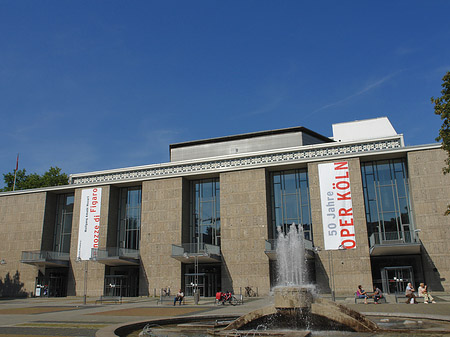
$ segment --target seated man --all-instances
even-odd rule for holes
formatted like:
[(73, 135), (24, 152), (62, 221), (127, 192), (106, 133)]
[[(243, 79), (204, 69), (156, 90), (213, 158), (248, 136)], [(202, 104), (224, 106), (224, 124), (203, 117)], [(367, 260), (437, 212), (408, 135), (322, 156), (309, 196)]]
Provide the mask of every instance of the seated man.
[(416, 297), (416, 296), (414, 293), (415, 289), (413, 287), (411, 283), (408, 283), (408, 284), (405, 291), (405, 295), (407, 298), (406, 304), (417, 304)]
[(179, 304), (180, 306), (184, 297), (184, 294), (181, 289), (180, 289), (175, 298), (174, 299), (174, 306), (175, 306), (177, 301), (179, 301)]
[(374, 285), (373, 290), (374, 288), (374, 295), (373, 293), (374, 303), (377, 304), (378, 304), (379, 299), (383, 297), (383, 295), (380, 289)]

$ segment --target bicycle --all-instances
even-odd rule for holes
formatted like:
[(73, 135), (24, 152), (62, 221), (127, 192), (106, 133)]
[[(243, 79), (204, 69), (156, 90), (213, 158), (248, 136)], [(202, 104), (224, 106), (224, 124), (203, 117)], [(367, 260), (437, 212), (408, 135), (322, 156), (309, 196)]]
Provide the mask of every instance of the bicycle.
[(255, 297), (257, 296), (255, 291), (253, 291), (253, 289), (251, 287), (247, 286), (246, 288), (245, 286), (246, 297)]

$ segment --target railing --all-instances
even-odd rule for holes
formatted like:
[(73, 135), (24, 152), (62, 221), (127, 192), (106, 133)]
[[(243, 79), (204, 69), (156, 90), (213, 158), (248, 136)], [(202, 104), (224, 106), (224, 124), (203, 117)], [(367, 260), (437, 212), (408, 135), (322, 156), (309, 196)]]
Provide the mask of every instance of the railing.
[(139, 259), (140, 257), (140, 252), (139, 250), (123, 248), (115, 247), (111, 247), (107, 248), (101, 248), (103, 249), (93, 248), (92, 251), (92, 258), (95, 259), (99, 260), (106, 259), (112, 257), (122, 257), (126, 258)]
[(70, 255), (69, 253), (50, 251), (22, 251), (22, 260), (25, 261), (58, 261), (56, 260), (65, 261), (69, 261)]
[(394, 245), (415, 244), (420, 243), (419, 239), (417, 235), (414, 231), (407, 231), (405, 232), (380, 232), (374, 233), (369, 237), (369, 241), (370, 247), (377, 245)]
[(220, 256), (221, 255), (220, 246), (219, 246), (208, 244), (200, 243), (202, 244), (192, 243), (185, 243), (187, 244), (176, 245), (172, 245), (172, 256), (182, 256), (185, 254), (191, 255), (196, 254), (219, 255)]
[[(265, 245), (265, 251), (269, 252), (272, 251), (276, 251), (277, 245), (277, 239), (267, 239)], [(313, 250), (313, 245), (312, 241), (308, 240), (305, 239), (304, 242), (305, 249), (309, 250)]]

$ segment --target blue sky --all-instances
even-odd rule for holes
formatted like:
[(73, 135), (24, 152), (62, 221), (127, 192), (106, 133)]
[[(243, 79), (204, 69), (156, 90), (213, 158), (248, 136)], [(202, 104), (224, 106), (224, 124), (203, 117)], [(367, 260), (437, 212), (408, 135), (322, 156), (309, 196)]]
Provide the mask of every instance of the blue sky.
[(169, 144), (186, 141), (295, 126), (303, 126), (330, 137), (332, 123), (387, 116), (397, 131), (404, 134), (407, 145), (433, 143), (442, 121), (434, 114), (430, 96), (440, 96), (442, 77), (450, 68), (450, 1), (243, 1), (128, 1), (0, 0), (0, 174), (14, 171), (17, 153), (21, 153), (18, 167), (42, 174), (51, 166), (59, 166), (67, 174), (165, 162), (169, 161)]

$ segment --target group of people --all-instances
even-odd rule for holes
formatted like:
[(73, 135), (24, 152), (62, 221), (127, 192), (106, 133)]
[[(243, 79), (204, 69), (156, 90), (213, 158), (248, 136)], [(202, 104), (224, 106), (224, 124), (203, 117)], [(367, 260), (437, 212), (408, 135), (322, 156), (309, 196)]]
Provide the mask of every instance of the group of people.
[(364, 289), (363, 290), (361, 285), (358, 285), (358, 290), (357, 288), (356, 296), (359, 298), (364, 298), (364, 302), (365, 304), (369, 303), (367, 301), (368, 298), (374, 298), (374, 303), (377, 304), (378, 304), (379, 299), (383, 297), (383, 295), (380, 289), (374, 285), (373, 288), (374, 291), (373, 294), (368, 294)]
[[(428, 292), (427, 287), (424, 283), (420, 283), (418, 290), (418, 297), (422, 297), (424, 298), (424, 302), (425, 304), (432, 303), (436, 303), (433, 297)], [(408, 283), (408, 284), (405, 291), (405, 295), (407, 298), (406, 304), (417, 304), (416, 296), (414, 292), (415, 292), (415, 290), (412, 285), (412, 283)]]
[(227, 301), (231, 301), (232, 295), (233, 294), (229, 291), (225, 291), (227, 292), (217, 292), (216, 295), (216, 300), (219, 305), (220, 303), (224, 305)]
[[(361, 285), (359, 285), (356, 294), (357, 298), (364, 298), (364, 303), (367, 304), (368, 298), (374, 298), (374, 304), (378, 304), (379, 299), (383, 297), (383, 295), (381, 291), (378, 287), (374, 286), (373, 288), (374, 290), (373, 294), (369, 294), (363, 289)], [(433, 298), (428, 292), (427, 287), (424, 283), (420, 283), (418, 290), (418, 297), (424, 297), (424, 304), (432, 303), (436, 303)], [(405, 291), (405, 295), (407, 299), (406, 304), (417, 304), (416, 296), (415, 294), (415, 290), (412, 285), (412, 283), (408, 283)]]

